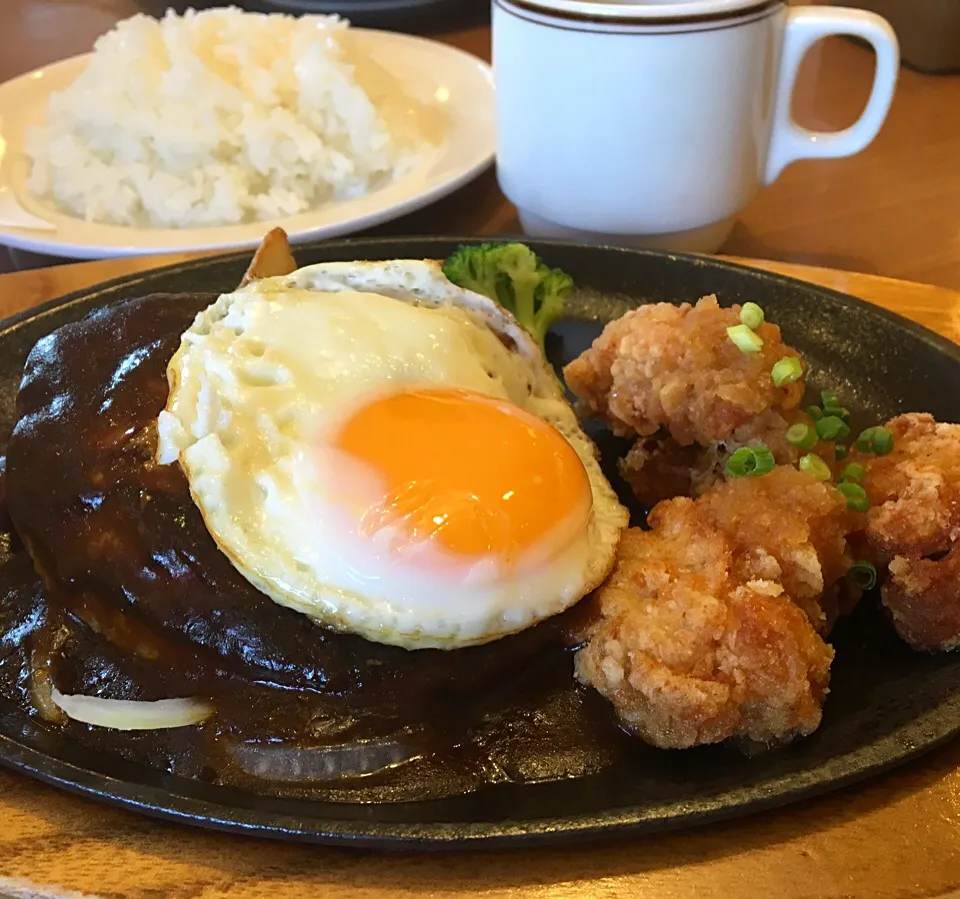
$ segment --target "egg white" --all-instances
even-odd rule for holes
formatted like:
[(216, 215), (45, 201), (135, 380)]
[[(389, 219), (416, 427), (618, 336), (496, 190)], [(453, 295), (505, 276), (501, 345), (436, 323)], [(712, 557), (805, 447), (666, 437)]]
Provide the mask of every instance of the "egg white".
[[(217, 544), (243, 576), (277, 603), (303, 612), (321, 623), (377, 641), (411, 648), (450, 648), (486, 642), (520, 630), (564, 610), (600, 583), (609, 571), (627, 514), (600, 470), (594, 446), (581, 429), (560, 384), (535, 343), (509, 313), (485, 297), (457, 288), (429, 261), (396, 261), (381, 263), (329, 263), (303, 268), (291, 275), (261, 280), (223, 297), (198, 315), (169, 365), (170, 397), (158, 421), (158, 460), (164, 463), (180, 462), (189, 482), (191, 494)], [(333, 500), (344, 466), (330, 464), (335, 478), (316, 462), (323, 435), (378, 392), (411, 383), (464, 388), (512, 402), (554, 426), (576, 451), (587, 473), (593, 500), (587, 530), (544, 562), (508, 574), (486, 559), (464, 571), (422, 553), (399, 563), (383, 541), (364, 539)]]

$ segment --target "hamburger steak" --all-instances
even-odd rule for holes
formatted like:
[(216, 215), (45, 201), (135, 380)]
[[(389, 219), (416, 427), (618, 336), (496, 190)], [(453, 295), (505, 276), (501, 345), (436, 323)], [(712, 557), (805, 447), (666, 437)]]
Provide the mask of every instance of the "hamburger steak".
[(549, 779), (577, 774), (607, 763), (625, 743), (601, 702), (581, 693), (573, 682), (567, 635), (578, 609), (511, 637), (468, 649), (408, 651), (322, 628), (298, 612), (277, 605), (240, 575), (210, 537), (179, 466), (156, 464), (156, 420), (168, 397), (166, 366), (196, 314), (216, 296), (157, 294), (102, 309), (41, 339), (29, 356), (17, 402), (18, 419), (8, 446), (5, 485), (9, 516), (42, 581), (42, 590), (22, 554), (8, 563), (0, 625), (8, 635), (2, 665), (2, 692), (64, 727), (64, 716), (48, 703), (47, 679), (61, 691), (140, 700), (195, 694), (212, 699), (217, 713), (202, 725), (139, 734), (66, 722), (79, 740), (167, 770), (261, 789), (355, 796), (358, 789), (383, 798), (408, 799), (463, 791), (494, 780)]

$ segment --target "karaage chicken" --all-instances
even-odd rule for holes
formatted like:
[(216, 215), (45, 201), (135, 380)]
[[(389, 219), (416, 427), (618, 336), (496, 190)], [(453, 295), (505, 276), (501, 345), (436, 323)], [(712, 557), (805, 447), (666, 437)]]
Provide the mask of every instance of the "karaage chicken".
[(681, 748), (734, 738), (767, 744), (781, 743), (812, 732), (819, 724), (833, 652), (818, 633), (829, 628), (849, 568), (846, 533), (857, 524), (836, 488), (786, 465), (760, 477), (741, 477), (716, 486), (699, 499), (678, 498), (659, 503), (648, 517), (651, 530), (629, 529), (623, 537), (614, 573), (592, 598), (596, 615), (576, 656), (576, 674), (610, 701), (625, 726), (656, 747)]
[(868, 513), (865, 534), (878, 566), (888, 566), (888, 577), (881, 587), (882, 602), (889, 610), (898, 633), (912, 648), (924, 650), (950, 650), (960, 646), (960, 455), (960, 425), (939, 423), (929, 414), (911, 413), (896, 417), (884, 426), (892, 437), (892, 450), (884, 454), (860, 453), (855, 455), (866, 471), (862, 482), (872, 504)]
[(752, 330), (755, 345), (746, 352), (729, 334), (729, 329), (741, 328), (740, 305), (722, 309), (713, 295), (692, 304), (653, 304), (639, 307), (607, 325), (590, 348), (566, 366), (563, 373), (583, 415), (603, 417), (617, 435), (638, 438), (620, 469), (640, 500), (648, 504), (674, 495), (696, 495), (714, 483), (727, 455), (740, 446), (765, 443), (781, 464), (795, 462), (795, 455), (783, 437), (790, 423), (790, 415), (802, 398), (804, 386), (799, 367), (795, 377), (777, 386), (772, 375), (775, 366), (787, 359), (800, 361), (797, 352), (782, 342), (779, 327), (764, 321)]

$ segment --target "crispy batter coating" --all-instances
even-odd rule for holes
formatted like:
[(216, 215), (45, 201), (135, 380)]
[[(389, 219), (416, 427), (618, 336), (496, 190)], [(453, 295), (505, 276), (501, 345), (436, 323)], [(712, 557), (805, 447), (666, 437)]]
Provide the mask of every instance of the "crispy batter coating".
[(857, 454), (857, 459), (866, 469), (863, 484), (873, 505), (867, 515), (866, 538), (878, 564), (889, 566), (889, 577), (881, 589), (882, 602), (890, 610), (897, 632), (913, 648), (923, 650), (949, 650), (960, 646), (960, 441), (960, 425), (939, 423), (929, 414), (909, 413), (896, 417), (885, 425), (894, 433), (894, 450), (886, 456)]
[(848, 509), (845, 499), (833, 485), (817, 481), (811, 476), (789, 466), (779, 466), (767, 476), (734, 479), (719, 485), (702, 496), (698, 502), (701, 513), (710, 517), (738, 548), (737, 578), (746, 581), (757, 579), (778, 581), (795, 604), (804, 611), (818, 632), (828, 634), (840, 612), (848, 612), (860, 595), (853, 595), (845, 576), (853, 561), (846, 537), (863, 525), (862, 515)]
[(830, 620), (820, 607), (820, 593), (834, 589), (850, 564), (844, 536), (853, 523), (835, 489), (787, 466), (761, 477), (736, 479), (714, 488), (699, 499), (679, 498), (660, 503), (649, 516), (650, 531), (630, 528), (622, 538), (617, 565), (610, 579), (592, 598), (596, 615), (576, 656), (576, 676), (610, 700), (624, 725), (648, 742), (660, 748), (682, 748), (734, 738), (772, 745), (811, 733), (819, 725), (833, 654), (813, 624), (825, 628)]
[(779, 327), (766, 322), (756, 331), (764, 342), (759, 353), (743, 353), (728, 337), (727, 328), (738, 324), (740, 307), (721, 308), (714, 296), (707, 296), (693, 306), (662, 303), (643, 306), (608, 324), (589, 349), (566, 366), (563, 375), (585, 414), (604, 417), (619, 436), (651, 436), (662, 428), (680, 445), (709, 444), (726, 439), (761, 413), (771, 409), (782, 413), (797, 406), (803, 394), (803, 380), (777, 389), (770, 378), (773, 365), (785, 356), (798, 356), (796, 351), (782, 343)]

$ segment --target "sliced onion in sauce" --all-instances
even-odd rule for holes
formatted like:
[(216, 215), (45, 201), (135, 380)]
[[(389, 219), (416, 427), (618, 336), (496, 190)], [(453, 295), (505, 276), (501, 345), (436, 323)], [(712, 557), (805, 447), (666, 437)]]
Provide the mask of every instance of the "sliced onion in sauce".
[(52, 694), (55, 689), (52, 684), (52, 679), (49, 667), (34, 664), (30, 672), (29, 689), (31, 701), (42, 719), (48, 722), (60, 724), (65, 723), (64, 713), (53, 700)]
[(92, 725), (120, 730), (148, 730), (176, 728), (200, 723), (214, 712), (213, 706), (202, 700), (194, 698), (177, 698), (152, 701), (118, 700), (78, 694), (63, 695), (53, 686), (51, 693), (52, 702), (71, 719)]
[(30, 668), (28, 686), (31, 701), (43, 720), (56, 724), (66, 724), (67, 717), (54, 701), (51, 695), (55, 689), (53, 682), (53, 660), (66, 636), (66, 632), (62, 625), (49, 622), (36, 633), (30, 655)]
[(377, 739), (356, 743), (314, 747), (305, 747), (279, 743), (239, 743), (231, 747), (230, 751), (235, 761), (245, 773), (265, 780), (289, 782), (312, 782), (333, 781), (370, 775), (416, 759), (421, 753), (412, 746), (393, 739)]

